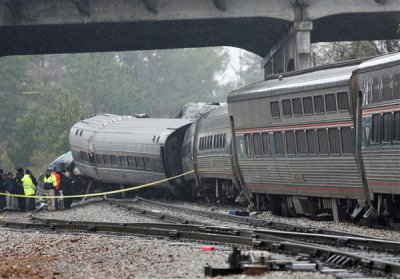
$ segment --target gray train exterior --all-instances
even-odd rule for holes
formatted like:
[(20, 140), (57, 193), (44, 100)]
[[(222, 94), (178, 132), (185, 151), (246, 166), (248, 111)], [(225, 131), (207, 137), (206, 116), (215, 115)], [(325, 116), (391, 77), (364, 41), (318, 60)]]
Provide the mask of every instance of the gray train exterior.
[[(108, 114), (103, 114), (88, 118), (77, 123), (71, 128), (69, 138), (71, 151), (75, 164), (81, 173), (98, 181), (131, 185), (139, 185), (153, 182), (182, 174), (181, 155), (181, 148), (184, 135), (190, 122), (182, 119), (163, 119), (137, 118), (130, 116), (120, 116)], [(185, 182), (181, 177), (173, 181), (161, 185), (170, 187), (172, 191), (176, 191)]]
[(360, 113), (362, 138), (361, 150), (364, 170), (368, 184), (368, 188), (371, 198), (375, 201), (378, 211), (387, 210), (392, 211), (393, 203), (399, 202), (400, 186), (400, 53), (390, 55), (370, 60), (361, 64), (356, 72), (357, 76), (357, 92), (361, 109)]
[(234, 131), (238, 161), (245, 185), (256, 200), (273, 203), (279, 200), (278, 206), (283, 210), (299, 213), (308, 213), (323, 209), (332, 209), (337, 219), (343, 211), (350, 212), (355, 218), (363, 207), (367, 211), (363, 217), (367, 217), (376, 209), (393, 210), (397, 197), (391, 196), (390, 203), (388, 194), (399, 194), (400, 178), (400, 89), (400, 54), (394, 54), (339, 68), (312, 69), (304, 73), (283, 77), (278, 77), (248, 86), (232, 92), (228, 98), (229, 115)]
[(190, 127), (185, 135), (182, 160), (184, 171), (194, 170), (194, 173), (186, 178), (192, 187), (195, 194), (199, 196), (204, 195), (218, 199), (232, 199), (236, 198), (241, 188), (235, 177), (234, 172), (231, 141), (232, 140), (227, 108), (226, 106), (221, 106), (203, 115)]

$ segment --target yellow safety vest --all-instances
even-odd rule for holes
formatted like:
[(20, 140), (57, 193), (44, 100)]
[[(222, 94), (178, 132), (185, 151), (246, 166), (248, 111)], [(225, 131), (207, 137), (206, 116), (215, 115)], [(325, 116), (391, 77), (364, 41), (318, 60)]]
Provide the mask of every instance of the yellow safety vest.
[(34, 185), (30, 176), (31, 175), (25, 174), (23, 178), (21, 180), (23, 185), (24, 193), (27, 196), (31, 196), (35, 195), (36, 190), (36, 186)]
[(50, 173), (52, 174), (48, 177), (44, 176), (44, 180), (42, 181), (45, 183), (49, 183), (53, 184), (54, 187), (56, 187), (58, 183), (57, 179), (54, 174), (55, 173)]

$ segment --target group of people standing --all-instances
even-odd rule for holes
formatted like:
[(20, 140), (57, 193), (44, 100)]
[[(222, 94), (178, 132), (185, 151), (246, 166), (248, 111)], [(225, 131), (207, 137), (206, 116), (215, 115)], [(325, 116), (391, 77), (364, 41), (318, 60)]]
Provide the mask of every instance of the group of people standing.
[[(38, 181), (29, 169), (23, 170), (22, 168), (18, 168), (15, 176), (10, 172), (6, 173), (0, 168), (0, 192), (8, 194), (0, 196), (0, 209), (27, 211), (31, 211), (36, 209), (36, 200), (33, 196), (37, 194)], [(47, 206), (49, 210), (55, 210), (59, 208), (65, 208), (67, 209), (71, 207), (72, 199), (70, 198), (61, 199), (63, 195), (71, 195), (72, 180), (68, 171), (64, 170), (59, 173), (47, 169), (43, 179), (43, 182), (44, 191), (49, 198), (47, 199)], [(60, 196), (60, 198), (51, 198), (51, 197)], [(14, 195), (21, 195), (25, 197), (17, 196), (11, 196)]]

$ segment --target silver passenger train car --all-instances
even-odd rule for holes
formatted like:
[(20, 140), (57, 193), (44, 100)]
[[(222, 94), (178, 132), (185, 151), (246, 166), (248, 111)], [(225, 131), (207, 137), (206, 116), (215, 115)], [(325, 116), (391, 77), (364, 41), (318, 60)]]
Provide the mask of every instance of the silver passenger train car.
[[(77, 123), (71, 128), (69, 138), (71, 151), (76, 166), (82, 174), (98, 181), (131, 185), (140, 185), (172, 177), (182, 173), (181, 156), (181, 149), (183, 138), (190, 122), (182, 119), (161, 119), (137, 118), (130, 116), (120, 116), (109, 114), (103, 114), (88, 118)], [(161, 185), (170, 187), (172, 191), (176, 193), (183, 182), (182, 177)]]
[(374, 193), (399, 193), (400, 177), (398, 134), (400, 125), (399, 118), (399, 89), (400, 53), (353, 65), (322, 69), (315, 68), (293, 75), (277, 77), (239, 89), (231, 93), (228, 98), (229, 115), (234, 129), (234, 136), (237, 142), (238, 162), (246, 186), (261, 208), (264, 204), (277, 213), (294, 214), (313, 214), (326, 211), (333, 212), (335, 220), (359, 216), (364, 211), (364, 217), (374, 216), (377, 207), (387, 206), (389, 198), (382, 202), (382, 194), (377, 202)]
[(190, 128), (185, 135), (182, 160), (184, 171), (194, 170), (194, 173), (186, 178), (192, 189), (192, 193), (197, 196), (203, 196), (211, 200), (219, 200), (223, 203), (236, 198), (242, 189), (238, 179), (235, 177), (235, 169), (232, 155), (232, 140), (229, 122), (227, 106), (221, 106), (201, 116)]

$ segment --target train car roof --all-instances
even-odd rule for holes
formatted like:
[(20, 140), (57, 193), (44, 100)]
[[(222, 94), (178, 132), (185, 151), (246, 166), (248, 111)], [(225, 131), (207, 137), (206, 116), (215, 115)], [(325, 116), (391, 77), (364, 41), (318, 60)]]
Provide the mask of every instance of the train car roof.
[(89, 140), (83, 140), (83, 142), (88, 141), (89, 145), (100, 150), (122, 150), (136, 144), (142, 144), (147, 145), (142, 149), (154, 149), (149, 145), (155, 145), (164, 144), (168, 137), (178, 129), (193, 122), (183, 119), (144, 118), (139, 118), (113, 115), (109, 117), (104, 117), (104, 115), (98, 115), (81, 121), (74, 125), (71, 130), (70, 137), (70, 144), (79, 145), (82, 141), (85, 132), (76, 134), (75, 130), (83, 131), (90, 130), (91, 135)]
[(291, 93), (306, 90), (312, 90), (322, 88), (326, 88), (348, 84), (353, 71), (356, 70), (358, 66), (361, 62), (359, 61), (354, 65), (322, 69), (318, 70), (312, 69), (304, 73), (304, 71), (296, 75), (277, 77), (249, 85), (240, 89), (231, 92), (228, 97), (228, 103), (232, 102), (271, 96)]
[(400, 53), (394, 53), (390, 54), (374, 58), (366, 61), (360, 64), (357, 70), (358, 71), (367, 71), (373, 69), (379, 68), (385, 66), (385, 67), (391, 64), (399, 64), (400, 62)]

